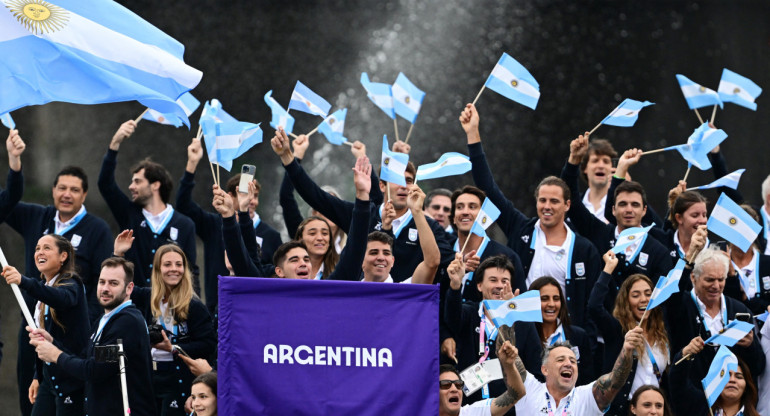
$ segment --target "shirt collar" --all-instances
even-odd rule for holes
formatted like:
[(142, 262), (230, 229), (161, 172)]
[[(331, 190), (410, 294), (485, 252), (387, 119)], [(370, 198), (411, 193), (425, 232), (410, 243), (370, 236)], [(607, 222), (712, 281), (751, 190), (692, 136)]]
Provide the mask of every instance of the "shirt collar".
[(62, 222), (60, 218), (60, 213), (58, 209), (54, 217), (56, 229), (66, 228), (71, 225), (74, 220), (85, 211), (85, 206), (83, 203), (77, 213), (71, 217), (68, 221)]

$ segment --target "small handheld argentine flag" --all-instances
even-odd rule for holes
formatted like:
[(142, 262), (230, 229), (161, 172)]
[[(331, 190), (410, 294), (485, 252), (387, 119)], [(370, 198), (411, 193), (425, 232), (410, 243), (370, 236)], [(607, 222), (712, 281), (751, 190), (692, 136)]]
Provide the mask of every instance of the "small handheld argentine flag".
[(267, 105), (270, 107), (272, 115), (270, 126), (277, 130), (279, 126), (285, 130), (286, 134), (292, 134), (294, 123), (294, 118), (271, 96), (272, 89), (265, 94), (264, 99)]
[(409, 121), (414, 124), (418, 115), (426, 93), (417, 88), (403, 73), (399, 73), (398, 77), (392, 87), (392, 92), (395, 111), (397, 115)]
[(539, 84), (526, 68), (509, 55), (504, 52), (501, 58), (493, 69), (485, 84), (485, 86), (509, 99), (517, 102), (534, 110), (540, 97)]
[(388, 147), (387, 135), (383, 135), (383, 140), (380, 179), (385, 182), (397, 184), (401, 186), (406, 186), (406, 182), (405, 173), (409, 159), (409, 155), (404, 153), (392, 152)]
[(531, 290), (509, 300), (484, 300), (483, 304), (496, 327), (499, 327), (504, 325), (512, 327), (514, 323), (518, 321), (529, 322), (542, 322), (542, 314), (539, 290)]
[(724, 102), (730, 102), (756, 111), (758, 105), (753, 101), (761, 94), (762, 90), (759, 86), (749, 79), (725, 68), (724, 68), (718, 88), (718, 92), (720, 99)]
[(662, 303), (675, 293), (679, 292), (679, 283), (685, 266), (685, 262), (683, 259), (679, 259), (675, 266), (665, 277), (661, 276), (654, 289), (650, 298), (646, 309), (649, 310), (654, 308)]
[(617, 254), (623, 252), (626, 248), (643, 240), (649, 230), (655, 225), (654, 223), (647, 227), (635, 227), (626, 229), (621, 232), (615, 245), (612, 249), (612, 252)]
[(737, 357), (725, 346), (720, 346), (710, 366), (707, 374), (702, 383), (709, 405), (710, 407), (714, 404), (729, 381), (730, 377), (730, 371), (736, 371), (738, 367)]
[(472, 166), (468, 156), (454, 152), (449, 152), (444, 154), (435, 162), (418, 166), (415, 176), (416, 180), (432, 179), (463, 174), (471, 170)]
[(733, 189), (737, 189), (740, 179), (742, 175), (745, 171), (745, 169), (739, 169), (718, 179), (709, 184), (701, 186), (689, 188), (686, 190), (702, 190), (715, 188), (720, 187), (727, 187)]
[(499, 217), (501, 213), (500, 211), (489, 198), (486, 198), (479, 211), (476, 216), (476, 218), (472, 227), (471, 232), (484, 238), (485, 232)]
[(698, 84), (681, 74), (677, 74), (676, 77), (679, 83), (684, 96), (690, 109), (695, 109), (717, 104), (723, 109), (723, 103), (718, 93), (715, 91)]
[(747, 252), (757, 237), (762, 228), (745, 210), (723, 193), (722, 193), (715, 206), (707, 222), (707, 229), (724, 238), (729, 242), (740, 248), (743, 252)]
[[(164, 114), (149, 108), (142, 118), (151, 121), (166, 125), (172, 125), (178, 128), (182, 126), (184, 122), (177, 114)], [(176, 101), (188, 117), (200, 106), (200, 101), (195, 98), (191, 93), (187, 92), (181, 96)]]
[(395, 119), (396, 115), (394, 108), (394, 102), (392, 90), (392, 85), (381, 83), (375, 83), (370, 81), (367, 73), (363, 71), (360, 81), (367, 93), (369, 99), (392, 119)]
[(329, 116), (325, 118), (318, 128), (318, 131), (324, 135), (331, 144), (340, 145), (348, 140), (343, 135), (347, 109), (339, 109)]
[(704, 341), (704, 343), (709, 344), (708, 343), (722, 345), (728, 347), (732, 347), (739, 341), (746, 336), (749, 332), (753, 330), (754, 325), (750, 323), (736, 320), (734, 320), (727, 325), (720, 333), (712, 335), (711, 337)]
[(212, 163), (216, 163), (228, 171), (232, 169), (233, 161), (255, 145), (262, 142), (263, 132), (258, 124), (237, 121), (231, 122), (216, 123), (213, 136), (205, 134), (204, 139), (206, 146), (209, 159)]
[(299, 81), (297, 81), (290, 100), (288, 108), (289, 110), (294, 109), (307, 113), (320, 116), (324, 118), (328, 116), (328, 112), (332, 105), (326, 101), (326, 100), (311, 90)]
[(654, 105), (654, 103), (647, 101), (642, 102), (626, 98), (623, 102), (621, 102), (600, 124), (624, 127), (629, 127), (634, 125), (638, 118), (638, 115), (642, 108), (647, 106)]
[(8, 112), (1, 115), (0, 116), (0, 122), (6, 127), (11, 130), (15, 129), (16, 126), (14, 121), (10, 114), (10, 112)]
[(711, 164), (708, 158), (708, 153), (728, 137), (726, 133), (720, 129), (714, 129), (708, 126), (708, 123), (703, 123), (689, 136), (686, 144), (682, 145), (671, 146), (665, 149), (676, 149), (687, 162), (701, 170), (707, 170), (711, 168)]

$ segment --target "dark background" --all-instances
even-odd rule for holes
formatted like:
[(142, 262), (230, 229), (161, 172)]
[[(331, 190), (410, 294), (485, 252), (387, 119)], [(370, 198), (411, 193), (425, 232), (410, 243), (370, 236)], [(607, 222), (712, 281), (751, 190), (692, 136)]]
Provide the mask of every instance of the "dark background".
[[(448, 150), (467, 153), (464, 134), (457, 119), (465, 103), (472, 101), (502, 53), (507, 52), (525, 66), (540, 83), (541, 97), (536, 112), (487, 90), (478, 102), (484, 146), (496, 178), (506, 195), (528, 215), (534, 215), (532, 192), (541, 177), (558, 174), (568, 154), (569, 141), (594, 126), (625, 98), (656, 102), (643, 110), (634, 128), (603, 126), (593, 136), (609, 138), (619, 152), (632, 147), (648, 150), (684, 142), (699, 123), (682, 96), (674, 75), (680, 73), (715, 90), (724, 66), (747, 77), (766, 89), (770, 86), (770, 4), (766, 1), (505, 1), (413, 0), (391, 1), (136, 1), (119, 2), (186, 45), (186, 62), (204, 73), (201, 84), (191, 92), (200, 100), (219, 98), (228, 112), (242, 121), (263, 122), (264, 141), (234, 163), (236, 171), (242, 163), (256, 164), (262, 186), (260, 213), (264, 220), (280, 230), (284, 229), (276, 195), (284, 170), (266, 142), (273, 136), (263, 95), (272, 88), (274, 97), (285, 107), (298, 79), (329, 101), (334, 109), (348, 107), (345, 136), (365, 143), (378, 170), (382, 134), (387, 134), (393, 143), (393, 122), (368, 100), (358, 78), (364, 70), (374, 82), (392, 83), (400, 70), (427, 94), (410, 141), (412, 162), (429, 163)], [(89, 106), (55, 103), (17, 110), (12, 113), (29, 148), (22, 157), (26, 182), (24, 201), (50, 204), (53, 175), (65, 164), (83, 165), (90, 177), (91, 191), (86, 203), (89, 211), (105, 218), (118, 231), (95, 185), (100, 165), (111, 136), (123, 121), (137, 117), (145, 108), (135, 102)], [(747, 168), (739, 187), (749, 202), (760, 203), (760, 184), (770, 171), (766, 168), (770, 109), (766, 93), (759, 97), (757, 112), (730, 104), (717, 113), (716, 124), (730, 135), (722, 146), (730, 169)], [(193, 132), (143, 121), (121, 148), (116, 179), (128, 188), (130, 165), (147, 156), (164, 164), (176, 179), (182, 175), (186, 161), (186, 147), (196, 128), (200, 109), (192, 116)], [(355, 161), (346, 146), (332, 146), (320, 135), (313, 135), (305, 166), (318, 183), (334, 185), (347, 197), (353, 196), (349, 170)], [(8, 285), (0, 284), (1, 328), (4, 346), (0, 377), (0, 414), (15, 414), (15, 354), (19, 312)], [(630, 173), (647, 188), (652, 205), (662, 214), (666, 192), (684, 176), (686, 164), (676, 152), (645, 157)], [(0, 242), (11, 264), (22, 264), (21, 238), (6, 225), (1, 225)], [(211, 175), (204, 159), (198, 169), (195, 199), (206, 208), (210, 203)], [(422, 182), (424, 189), (441, 186), (453, 188), (473, 181), (468, 175)], [(294, 111), (296, 134), (313, 129), (322, 119)], [(694, 170), (688, 182), (697, 186), (714, 180), (711, 173)], [(400, 138), (404, 139), (409, 123), (399, 119)], [(3, 155), (0, 167), (3, 173), (8, 165)], [(703, 108), (702, 115), (708, 119), (711, 108)], [(718, 195), (706, 193), (713, 202)]]

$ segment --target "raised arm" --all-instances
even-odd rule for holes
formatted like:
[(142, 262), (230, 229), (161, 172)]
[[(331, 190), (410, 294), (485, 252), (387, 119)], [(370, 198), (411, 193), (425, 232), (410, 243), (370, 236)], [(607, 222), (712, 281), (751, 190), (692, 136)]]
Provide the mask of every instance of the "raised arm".
[(603, 410), (607, 409), (625, 383), (631, 371), (633, 360), (633, 354), (636, 348), (642, 345), (644, 337), (642, 327), (636, 327), (626, 333), (623, 347), (619, 355), (611, 372), (602, 376), (597, 380), (593, 384), (592, 390), (594, 398), (599, 409)]
[[(513, 346), (514, 339), (506, 340), (503, 344), (498, 343), (497, 350), (497, 354), (503, 371), (507, 389), (504, 393), (494, 399), (490, 410), (492, 416), (504, 416), (526, 393), (525, 387), (523, 381), (526, 376), (526, 371), (519, 357), (517, 348)], [(521, 372), (517, 367), (521, 366)], [(509, 332), (513, 334), (514, 330)]]
[(408, 186), (408, 191), (407, 204), (412, 214), (418, 232), (420, 244), (423, 256), (423, 261), (419, 263), (414, 272), (412, 278), (412, 283), (432, 284), (441, 260), (441, 255), (435, 237), (422, 209), (425, 197), (423, 192), (417, 185), (413, 184)]
[(131, 136), (135, 130), (136, 124), (134, 120), (130, 120), (123, 123), (114, 135), (110, 143), (109, 148), (103, 160), (98, 180), (98, 187), (101, 193), (112, 213), (118, 223), (120, 228), (128, 228), (128, 224), (129, 210), (132, 205), (131, 200), (122, 192), (115, 179), (115, 171), (117, 163), (117, 153), (123, 140)]
[(353, 168), (356, 193), (356, 200), (353, 212), (353, 218), (350, 225), (350, 232), (348, 236), (348, 243), (343, 250), (339, 261), (334, 271), (329, 278), (335, 280), (358, 280), (366, 251), (366, 243), (370, 213), (369, 192), (371, 188), (370, 176), (372, 168), (367, 156), (358, 157), (356, 164)]
[[(187, 216), (196, 223), (196, 231), (200, 234), (201, 229), (198, 225), (203, 219), (206, 213), (202, 209), (192, 198), (192, 192), (195, 184), (194, 177), (197, 166), (202, 158), (203, 151), (200, 139), (194, 137), (187, 148), (187, 159), (186, 168), (177, 191), (176, 204), (176, 208), (183, 214)], [(206, 238), (204, 235), (200, 238)]]
[[(279, 203), (282, 209), (285, 226), (291, 239), (295, 236), (296, 232), (304, 218), (301, 213), (294, 195), (294, 187), (289, 177), (289, 173), (285, 171), (279, 193)], [(295, 160), (299, 163), (303, 160), (307, 149), (309, 145), (308, 135), (301, 134), (293, 141), (294, 149), (293, 153)]]
[(251, 259), (244, 245), (239, 226), (235, 219), (235, 213), (232, 203), (232, 198), (214, 184), (213, 193), (213, 199), (212, 204), (222, 217), (223, 226), (222, 231), (223, 237), (225, 244), (226, 253), (236, 275), (241, 276), (262, 277), (263, 274), (260, 265), (254, 263)]
[(23, 194), (23, 178), (21, 172), (21, 161), (20, 157), (26, 146), (24, 142), (18, 133), (18, 130), (11, 130), (6, 142), (8, 153), (10, 171), (7, 177), (6, 189), (0, 193), (0, 221), (4, 220), (17, 204), (20, 200)]
[[(644, 152), (639, 149), (634, 148), (625, 151), (618, 160), (618, 164), (612, 178), (605, 205), (605, 218), (612, 224), (618, 224), (612, 211), (614, 204), (614, 194), (615, 190), (619, 184), (625, 181), (630, 167), (638, 163)], [(642, 219), (643, 224), (650, 224), (655, 223), (657, 227), (663, 228), (664, 222), (652, 207), (648, 204), (646, 213)]]
[(618, 259), (610, 249), (603, 257), (605, 263), (603, 271), (599, 276), (596, 283), (592, 288), (588, 302), (588, 312), (591, 319), (596, 325), (601, 336), (607, 341), (622, 334), (622, 329), (618, 320), (609, 313), (605, 304), (607, 296), (609, 292), (609, 286), (612, 281), (612, 275), (618, 263)]
[[(588, 131), (570, 142), (570, 154), (567, 162), (563, 168), (560, 176), (568, 186), (573, 197), (576, 198), (579, 194), (579, 174), (580, 164), (588, 148)], [(568, 216), (578, 233), (588, 238), (593, 242), (601, 234), (604, 229), (604, 223), (593, 215), (580, 201), (575, 201), (567, 212)]]

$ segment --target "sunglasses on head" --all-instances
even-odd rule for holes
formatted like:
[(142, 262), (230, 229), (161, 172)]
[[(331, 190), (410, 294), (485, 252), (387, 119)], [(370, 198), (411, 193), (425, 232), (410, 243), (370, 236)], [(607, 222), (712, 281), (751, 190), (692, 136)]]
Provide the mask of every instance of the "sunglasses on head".
[(460, 380), (440, 380), (440, 389), (445, 390), (449, 389), (452, 384), (454, 384), (457, 389), (462, 389), (464, 385), (464, 381)]
[(435, 211), (442, 211), (446, 213), (452, 212), (451, 211), (450, 207), (446, 207), (446, 206), (443, 207), (439, 205), (431, 205), (430, 208)]

